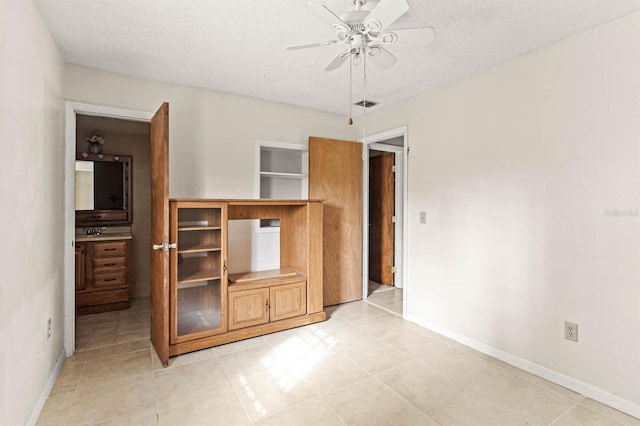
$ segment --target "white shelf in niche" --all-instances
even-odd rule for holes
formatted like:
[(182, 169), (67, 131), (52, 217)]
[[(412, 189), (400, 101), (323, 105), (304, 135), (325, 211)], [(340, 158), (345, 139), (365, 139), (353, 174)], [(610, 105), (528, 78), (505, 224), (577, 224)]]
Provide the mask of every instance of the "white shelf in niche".
[(285, 179), (302, 179), (307, 177), (309, 175), (302, 173), (292, 173), (278, 172), (264, 171), (260, 171), (260, 175), (263, 177), (284, 178)]

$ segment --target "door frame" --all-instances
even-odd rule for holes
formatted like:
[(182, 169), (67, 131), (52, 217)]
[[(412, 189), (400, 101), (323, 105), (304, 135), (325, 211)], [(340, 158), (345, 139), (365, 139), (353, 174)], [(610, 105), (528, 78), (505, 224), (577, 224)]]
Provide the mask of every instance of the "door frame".
[[(396, 179), (395, 191), (396, 207), (396, 214), (394, 252), (394, 264), (399, 267), (394, 280), (396, 287), (403, 288), (403, 316), (406, 309), (408, 290), (407, 274), (408, 254), (408, 158), (409, 149), (407, 125), (377, 133), (365, 137), (361, 140), (364, 146), (363, 155), (363, 264), (362, 276), (363, 299), (368, 298), (369, 237), (368, 233), (369, 211), (369, 150), (373, 149), (381, 151), (395, 152), (396, 162), (396, 176), (402, 175), (402, 179)], [(384, 144), (384, 141), (402, 136), (404, 142), (402, 147)], [(401, 213), (397, 213), (400, 207)]]
[(142, 111), (71, 101), (65, 101), (65, 139), (64, 172), (64, 245), (63, 255), (64, 269), (63, 273), (64, 281), (63, 298), (64, 302), (63, 311), (64, 318), (63, 325), (64, 346), (67, 357), (73, 355), (75, 348), (75, 280), (74, 260), (75, 240), (75, 170), (76, 148), (76, 118), (77, 114), (92, 116), (116, 118), (134, 121), (150, 122), (155, 112)]

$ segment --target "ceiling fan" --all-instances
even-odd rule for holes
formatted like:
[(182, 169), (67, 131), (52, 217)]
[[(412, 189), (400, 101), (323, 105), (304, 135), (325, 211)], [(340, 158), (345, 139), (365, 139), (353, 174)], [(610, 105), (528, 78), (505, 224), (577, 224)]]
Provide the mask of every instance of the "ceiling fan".
[(398, 59), (385, 48), (399, 43), (417, 46), (429, 44), (435, 37), (435, 31), (430, 27), (388, 29), (392, 24), (409, 10), (409, 6), (406, 0), (380, 0), (370, 11), (363, 8), (367, 3), (375, 3), (375, 0), (347, 0), (353, 5), (355, 10), (350, 11), (341, 16), (335, 14), (323, 4), (308, 3), (317, 10), (318, 16), (324, 20), (336, 30), (336, 39), (318, 43), (290, 46), (287, 50), (294, 50), (339, 44), (346, 44), (346, 49), (340, 52), (326, 67), (324, 71), (330, 71), (339, 68), (352, 55), (354, 64), (358, 66), (364, 59), (369, 60), (378, 68), (383, 70), (393, 67)]

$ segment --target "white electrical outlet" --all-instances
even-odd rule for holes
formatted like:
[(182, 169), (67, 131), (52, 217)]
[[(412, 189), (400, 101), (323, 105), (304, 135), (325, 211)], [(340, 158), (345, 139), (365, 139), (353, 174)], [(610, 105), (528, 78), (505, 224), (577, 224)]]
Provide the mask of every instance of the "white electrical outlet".
[(426, 212), (424, 211), (420, 211), (420, 224), (426, 224)]
[(50, 317), (47, 322), (47, 332), (46, 337), (47, 335), (47, 340), (49, 340), (51, 336), (52, 332), (52, 321)]
[(577, 343), (578, 341), (578, 324), (566, 321), (564, 323), (564, 339), (569, 340)]

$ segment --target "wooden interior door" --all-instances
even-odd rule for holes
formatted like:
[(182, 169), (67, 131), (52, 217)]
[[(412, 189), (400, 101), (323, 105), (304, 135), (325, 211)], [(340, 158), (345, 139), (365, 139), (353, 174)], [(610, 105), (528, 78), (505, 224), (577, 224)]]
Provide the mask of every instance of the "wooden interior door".
[(393, 267), (394, 255), (393, 251), (394, 243), (394, 228), (393, 221), (395, 201), (394, 192), (394, 153), (383, 153), (375, 156), (370, 156), (369, 167), (369, 279), (378, 283), (393, 286)]
[[(168, 157), (168, 143), (169, 105), (165, 101), (151, 120), (151, 142), (150, 147), (151, 169), (151, 243), (156, 246), (169, 242), (169, 192)], [(168, 366), (169, 352), (169, 250), (151, 250), (151, 341), (163, 365)]]
[(362, 299), (362, 143), (310, 137), (309, 142), (309, 199), (324, 200), (323, 229), (323, 273), (324, 277), (323, 294), (323, 305), (327, 306)]

